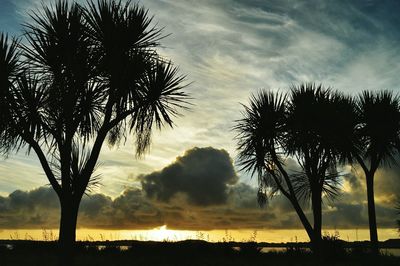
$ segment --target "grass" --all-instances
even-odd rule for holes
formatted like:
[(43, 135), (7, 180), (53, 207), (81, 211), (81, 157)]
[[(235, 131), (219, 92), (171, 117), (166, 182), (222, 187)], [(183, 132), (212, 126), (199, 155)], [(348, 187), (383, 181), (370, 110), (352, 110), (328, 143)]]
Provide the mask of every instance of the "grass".
[[(387, 255), (383, 255), (376, 257), (361, 249), (351, 249), (347, 252), (335, 253), (339, 256), (324, 256), (317, 258), (301, 246), (288, 247), (284, 251), (263, 253), (258, 245), (254, 242), (240, 243), (223, 242), (219, 243), (211, 243), (204, 241), (192, 240), (177, 242), (153, 242), (129, 241), (130, 245), (122, 250), (114, 244), (122, 244), (118, 242), (97, 242), (95, 246), (92, 242), (80, 242), (77, 248), (73, 265), (97, 266), (142, 265), (162, 266), (183, 265), (200, 266), (225, 265), (229, 266), (264, 265), (276, 265), (280, 266), (293, 265), (313, 265), (336, 266), (349, 265), (353, 266), (362, 265), (400, 265), (400, 258)], [(0, 265), (5, 266), (30, 265), (28, 266), (59, 265), (57, 242), (18, 241), (14, 243), (12, 249), (6, 246), (0, 246)], [(102, 249), (97, 247), (102, 243)], [(234, 249), (232, 244), (237, 245)]]

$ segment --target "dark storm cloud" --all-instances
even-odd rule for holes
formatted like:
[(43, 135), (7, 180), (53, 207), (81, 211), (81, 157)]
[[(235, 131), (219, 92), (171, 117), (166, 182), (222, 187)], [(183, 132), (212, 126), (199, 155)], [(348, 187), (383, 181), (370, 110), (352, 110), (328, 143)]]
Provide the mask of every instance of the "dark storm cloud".
[(47, 187), (43, 187), (29, 191), (25, 191), (17, 190), (5, 197), (0, 197), (0, 228), (24, 228), (37, 227), (41, 228), (43, 225), (56, 226), (58, 222), (57, 219), (59, 208), (58, 200), (56, 195), (52, 189)]
[[(191, 230), (234, 229), (288, 229), (303, 228), (289, 201), (280, 195), (270, 200), (265, 208), (260, 208), (257, 203), (257, 189), (247, 184), (237, 181), (237, 176), (232, 167), (232, 161), (227, 151), (211, 148), (195, 148), (187, 151), (173, 162), (161, 170), (141, 177), (143, 189), (135, 188), (125, 189), (119, 196), (112, 198), (98, 192), (82, 198), (78, 220), (78, 227), (105, 229), (148, 229), (166, 225), (170, 229)], [(50, 187), (42, 187), (29, 191), (17, 190), (5, 197), (0, 197), (0, 229), (23, 228), (57, 228), (59, 224), (59, 203), (56, 195)], [(343, 177), (343, 192), (334, 202), (324, 201), (323, 210), (323, 228), (367, 228), (368, 223), (365, 182), (362, 170), (355, 167)], [(394, 228), (396, 218), (395, 199), (398, 194), (399, 169), (395, 167), (378, 171), (376, 179), (376, 204), (378, 228)], [(291, 171), (299, 171), (298, 167), (293, 160), (287, 160), (286, 167)], [(305, 207), (306, 214), (312, 223), (310, 207)]]
[(363, 204), (354, 204), (338, 203), (334, 204), (333, 210), (327, 210), (326, 208), (323, 217), (324, 223), (328, 223), (332, 227), (338, 227), (339, 224), (341, 228), (368, 227), (367, 210), (366, 206)]
[(234, 185), (238, 179), (233, 166), (232, 161), (228, 153), (224, 150), (218, 150), (211, 147), (206, 148), (194, 148), (185, 152), (183, 156), (177, 157), (175, 162), (167, 166), (160, 171), (139, 177), (143, 189), (150, 198), (155, 198), (161, 201), (168, 202), (175, 196), (180, 193), (184, 194), (190, 203), (201, 206), (205, 206), (226, 203), (228, 196), (228, 189), (230, 185)]
[[(380, 200), (385, 202), (388, 204), (393, 203), (400, 200), (400, 165), (395, 165), (390, 168), (387, 167), (383, 169), (377, 171), (375, 179), (375, 190)], [(399, 162), (398, 158), (396, 162)]]
[[(261, 208), (257, 205), (256, 196), (256, 189), (240, 182), (229, 189), (226, 203), (218, 205), (206, 206), (193, 205), (178, 198), (173, 198), (167, 203), (149, 199), (141, 189), (127, 189), (119, 196), (114, 199), (102, 194), (94, 194), (88, 197), (84, 197), (81, 204), (78, 221), (78, 227), (105, 229), (148, 229), (166, 225), (169, 229), (190, 230), (235, 229), (286, 229), (303, 228), (291, 206), (285, 198), (278, 196), (271, 200), (266, 208)], [(51, 189), (47, 187), (25, 192), (21, 191), (11, 194), (7, 197), (0, 197), (0, 229), (43, 228), (57, 228), (59, 224), (59, 207), (51, 202), (57, 202), (56, 194)], [(350, 204), (339, 201), (330, 205), (324, 205), (324, 212), (323, 216), (324, 228), (366, 228), (368, 224), (366, 203)], [(377, 202), (377, 213), (379, 228), (391, 228), (395, 227), (396, 211), (392, 208)], [(306, 210), (308, 216), (311, 210)]]
[[(344, 189), (335, 202), (328, 202), (325, 206), (325, 211), (323, 215), (324, 219), (324, 223), (334, 227), (342, 227), (347, 228), (364, 227), (368, 227), (368, 213), (365, 176), (360, 166), (355, 166), (349, 173), (344, 176)], [(395, 207), (400, 199), (400, 170), (399, 166), (395, 164), (390, 168), (386, 166), (379, 169), (375, 175), (374, 190), (376, 209), (378, 227), (391, 228), (396, 227), (395, 222), (398, 218)]]
[[(158, 207), (148, 201), (141, 190), (130, 189), (125, 191), (118, 197), (114, 199), (102, 194), (95, 194), (88, 196), (84, 196), (80, 206), (78, 222), (79, 226), (94, 228), (113, 228), (118, 229), (126, 227), (129, 228), (151, 228), (157, 226), (162, 225), (162, 221), (158, 218), (159, 214)], [(13, 228), (17, 229), (26, 228), (57, 228), (59, 221), (59, 206), (58, 199), (52, 188), (46, 187), (43, 187), (29, 191), (16, 191), (5, 197), (0, 197), (0, 228)]]

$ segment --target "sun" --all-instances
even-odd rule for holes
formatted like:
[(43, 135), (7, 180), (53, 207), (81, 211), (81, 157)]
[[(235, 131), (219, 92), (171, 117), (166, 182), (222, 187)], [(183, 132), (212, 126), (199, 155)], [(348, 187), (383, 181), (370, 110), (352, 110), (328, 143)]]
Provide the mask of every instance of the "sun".
[(162, 226), (151, 229), (146, 232), (148, 239), (150, 239), (156, 241), (177, 241), (186, 239), (191, 238), (191, 231), (173, 230), (167, 228), (167, 225), (162, 225)]

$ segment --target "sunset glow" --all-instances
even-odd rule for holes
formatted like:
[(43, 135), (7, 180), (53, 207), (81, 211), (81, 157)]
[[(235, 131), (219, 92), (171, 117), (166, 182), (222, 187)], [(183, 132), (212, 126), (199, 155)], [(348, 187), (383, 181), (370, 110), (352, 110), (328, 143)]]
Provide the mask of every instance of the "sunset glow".
[[(242, 242), (254, 241), (259, 242), (277, 243), (294, 242), (308, 242), (309, 240), (305, 231), (301, 229), (283, 230), (221, 230), (199, 231), (173, 230), (169, 229), (164, 226), (148, 230), (111, 230), (77, 229), (77, 240), (82, 241), (99, 241), (110, 240), (108, 241), (123, 240), (156, 241), (164, 241), (173, 242), (191, 239), (208, 241), (213, 242), (227, 242), (231, 241)], [(41, 240), (53, 241), (58, 239), (58, 229), (38, 230), (40, 229), (20, 230), (0, 230), (0, 239)], [(369, 239), (369, 233), (368, 229), (327, 229), (322, 233), (332, 235), (338, 232), (341, 239), (348, 241), (365, 241)], [(379, 238), (383, 241), (390, 239), (394, 239), (398, 237), (397, 229), (382, 229), (378, 230)]]
[[(80, 195), (73, 207), (80, 210), (77, 220), (77, 240), (133, 240), (176, 241), (188, 239), (199, 239), (214, 242), (234, 241), (284, 242), (309, 240), (292, 202), (281, 191), (268, 198), (262, 208), (258, 201), (259, 184), (263, 182), (270, 187), (261, 192), (268, 194), (273, 186), (255, 169), (243, 170), (240, 162), (240, 144), (236, 126), (253, 95), (259, 95), (262, 89), (267, 93), (289, 93), (295, 84), (320, 84), (353, 98), (365, 89), (372, 92), (385, 89), (397, 96), (400, 84), (399, 3), (382, 4), (378, 1), (265, 1), (224, 0), (220, 1), (149, 0), (139, 2), (153, 19), (147, 27), (160, 29), (158, 39), (139, 48), (124, 34), (120, 40), (127, 40), (126, 51), (120, 54), (120, 61), (149, 45), (153, 56), (142, 56), (140, 60), (151, 58), (148, 63), (138, 64), (135, 57), (125, 63), (132, 68), (121, 71), (96, 70), (104, 66), (98, 62), (114, 59), (122, 45), (105, 56), (100, 33), (84, 37), (92, 40), (82, 45), (89, 59), (98, 57), (86, 71), (94, 71), (80, 83), (75, 81), (81, 66), (80, 56), (71, 56), (69, 42), (58, 53), (77, 60), (71, 69), (72, 84), (82, 84), (84, 99), (98, 98), (90, 107), (96, 105), (86, 120), (72, 123), (74, 129), (82, 127), (82, 132), (73, 132), (67, 152), (76, 148), (79, 159), (66, 156), (69, 166), (62, 167), (60, 152), (54, 147), (64, 142), (54, 140), (64, 136), (64, 117), (58, 118), (55, 114), (64, 114), (59, 108), (81, 102), (74, 100), (62, 105), (58, 101), (67, 89), (63, 88), (50, 104), (47, 95), (36, 110), (41, 122), (60, 126), (61, 133), (53, 134), (58, 131), (43, 125), (35, 140), (42, 149), (42, 162), (29, 144), (10, 141), (0, 161), (0, 239), (57, 239), (60, 222), (60, 194)], [(332, 234), (337, 227), (341, 239), (351, 241), (370, 239), (367, 228), (369, 224), (366, 178), (361, 164), (335, 161), (337, 193), (333, 199), (323, 196), (320, 211), (323, 231)], [(379, 241), (398, 238), (396, 205), (400, 198), (400, 164), (378, 166), (373, 180)], [(40, 10), (54, 0), (2, 0), (0, 11), (1, 32), (20, 39), (25, 46), (31, 43), (23, 25), (35, 22), (29, 15), (32, 10)], [(306, 171), (295, 152), (279, 158), (292, 179)], [(163, 87), (149, 78), (156, 69), (177, 78), (171, 91), (150, 91)], [(104, 83), (102, 89), (114, 84), (110, 76), (116, 74), (115, 80), (131, 82), (92, 95), (88, 85)], [(299, 204), (305, 218), (313, 225), (313, 209), (306, 195)], [(125, 88), (123, 100), (139, 97), (150, 99), (121, 103), (106, 93)], [(28, 109), (21, 112), (9, 112), (11, 118), (21, 115), (20, 121), (28, 129), (35, 130), (25, 115)], [(59, 68), (44, 67), (43, 73), (51, 78), (59, 76), (47, 72)], [(144, 69), (136, 76), (129, 72), (137, 64)], [(149, 113), (151, 118), (143, 119), (137, 111), (149, 107), (142, 115)], [(7, 99), (20, 99), (13, 94), (21, 82), (17, 83)], [(7, 109), (24, 107), (24, 103), (7, 105)], [(87, 169), (86, 153), (93, 157)], [(166, 107), (158, 113), (150, 112), (158, 109), (163, 103)], [(104, 131), (99, 134), (100, 124), (105, 122)], [(125, 65), (115, 61), (111, 68)], [(91, 153), (100, 134), (96, 152)], [(47, 163), (47, 173), (42, 169), (43, 161)], [(77, 0), (78, 4), (86, 5), (87, 0)], [(87, 109), (78, 105), (76, 113)], [(393, 159), (397, 162), (400, 155), (394, 154)], [(100, 53), (92, 51), (97, 44)], [(123, 112), (119, 108), (133, 108)], [(184, 106), (172, 104), (186, 102)], [(143, 107), (136, 107), (143, 100)], [(96, 179), (90, 180), (91, 172)], [(82, 34), (92, 31), (85, 29)], [(153, 99), (158, 94), (158, 102)]]

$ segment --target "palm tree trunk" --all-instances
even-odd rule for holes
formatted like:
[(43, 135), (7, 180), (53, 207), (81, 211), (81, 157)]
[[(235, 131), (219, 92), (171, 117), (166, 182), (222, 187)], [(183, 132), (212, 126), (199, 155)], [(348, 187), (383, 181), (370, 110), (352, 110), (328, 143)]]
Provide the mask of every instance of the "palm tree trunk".
[(315, 241), (315, 237), (313, 229), (307, 218), (299, 204), (297, 200), (298, 199), (290, 199), (291, 202), (301, 222), (307, 233), (309, 238), (312, 243)]
[(60, 253), (61, 265), (71, 265), (73, 262), (73, 257), (76, 239), (76, 229), (79, 206), (80, 200), (75, 199), (71, 196), (60, 198), (61, 212), (59, 239)]
[(321, 196), (317, 196), (322, 194), (318, 193), (313, 193), (313, 197), (312, 201), (313, 207), (312, 205), (313, 210), (314, 224), (314, 232), (316, 239), (321, 239), (322, 235), (321, 236), (322, 218), (322, 211)]
[[(315, 237), (313, 229), (303, 210), (300, 205), (297, 197), (295, 192), (294, 191), (291, 181), (287, 173), (283, 167), (276, 154), (274, 150), (272, 154), (273, 155), (273, 159), (279, 170), (282, 174), (287, 185), (289, 191), (287, 192), (283, 192), (285, 191), (281, 186), (280, 189), (281, 191), (291, 203), (297, 214), (301, 222), (307, 233), (309, 238), (312, 243), (315, 241)], [(276, 178), (275, 180), (276, 184), (280, 184), (278, 180)]]
[(322, 237), (321, 233), (322, 225), (322, 191), (319, 187), (315, 189), (313, 189), (311, 197), (312, 197), (312, 207), (314, 223), (313, 230), (314, 228), (314, 237), (315, 239), (313, 243), (314, 249), (314, 253), (319, 254), (321, 251), (321, 245)]
[(73, 247), (76, 237), (76, 229), (78, 210), (78, 206), (75, 206), (77, 205), (72, 203), (64, 200), (61, 204), (61, 218), (60, 222), (59, 241), (62, 246), (66, 248), (69, 247)]
[(379, 252), (378, 241), (377, 227), (376, 220), (375, 204), (374, 197), (374, 174), (375, 173), (371, 172), (366, 174), (367, 193), (368, 205), (368, 216), (369, 220), (370, 238), (371, 243), (372, 247), (372, 251), (376, 254)]

